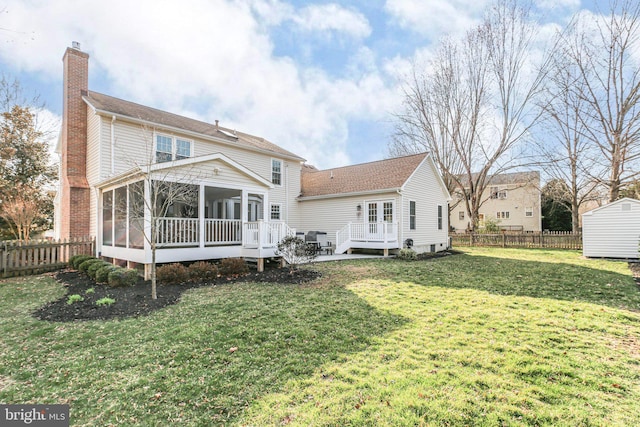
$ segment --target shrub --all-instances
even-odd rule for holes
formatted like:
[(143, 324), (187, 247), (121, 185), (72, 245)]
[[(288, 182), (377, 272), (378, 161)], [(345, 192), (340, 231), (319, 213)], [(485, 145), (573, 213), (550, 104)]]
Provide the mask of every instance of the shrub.
[(115, 287), (119, 287), (132, 286), (136, 284), (138, 279), (138, 274), (136, 270), (122, 268), (118, 267), (110, 272), (108, 275), (108, 282), (109, 286)]
[(189, 272), (188, 268), (183, 265), (179, 263), (174, 263), (170, 264), (163, 265), (157, 268), (156, 273), (156, 278), (159, 283), (167, 285), (180, 284), (189, 281)]
[(99, 262), (101, 263), (94, 263), (90, 265), (87, 269), (87, 274), (91, 279), (95, 280), (96, 278), (96, 274), (99, 269), (104, 267), (110, 265), (110, 264), (104, 261)]
[(93, 294), (95, 293), (95, 289), (93, 287), (88, 289), (85, 292), (85, 294)]
[(95, 258), (91, 258), (89, 259), (84, 261), (79, 265), (78, 269), (80, 272), (87, 273), (88, 268), (92, 265), (97, 263), (102, 264), (104, 261)]
[(95, 304), (98, 306), (109, 306), (116, 302), (115, 299), (113, 299), (109, 297), (104, 297), (98, 300), (97, 300)]
[(95, 277), (95, 281), (98, 283), (108, 283), (108, 276), (110, 272), (120, 268), (116, 266), (108, 263), (106, 263), (100, 267), (96, 272)]
[(417, 255), (415, 251), (409, 248), (402, 248), (398, 253), (397, 258), (403, 260), (411, 261), (417, 259)]
[(249, 267), (244, 258), (226, 258), (221, 261), (218, 267), (220, 274), (226, 277), (238, 276), (246, 274), (249, 272)]
[(73, 255), (69, 260), (69, 266), (74, 269), (78, 270), (80, 264), (85, 261), (91, 259), (95, 259), (94, 257), (87, 255)]
[(81, 295), (77, 294), (73, 294), (68, 297), (67, 304), (71, 305), (72, 304), (76, 302), (84, 301), (84, 299)]
[(315, 258), (317, 254), (315, 245), (307, 243), (299, 237), (293, 236), (287, 236), (278, 243), (276, 254), (280, 256), (289, 264), (292, 269), (296, 268), (301, 263), (311, 262)]
[(188, 268), (189, 272), (189, 276), (192, 281), (208, 281), (215, 280), (218, 275), (218, 269), (215, 264), (210, 263), (208, 262), (201, 261), (191, 264)]

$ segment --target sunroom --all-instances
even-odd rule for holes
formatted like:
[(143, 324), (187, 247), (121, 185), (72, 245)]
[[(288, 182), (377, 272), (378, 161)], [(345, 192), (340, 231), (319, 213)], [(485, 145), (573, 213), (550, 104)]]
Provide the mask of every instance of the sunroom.
[(296, 233), (283, 221), (268, 221), (269, 191), (274, 187), (272, 183), (221, 154), (204, 156), (151, 165), (146, 168), (136, 168), (99, 184), (98, 240), (97, 245), (99, 255), (111, 258), (148, 265), (152, 262), (152, 247), (156, 248), (156, 263), (176, 262), (241, 257), (257, 259), (260, 269), (265, 258), (275, 257), (276, 244), (286, 236)]

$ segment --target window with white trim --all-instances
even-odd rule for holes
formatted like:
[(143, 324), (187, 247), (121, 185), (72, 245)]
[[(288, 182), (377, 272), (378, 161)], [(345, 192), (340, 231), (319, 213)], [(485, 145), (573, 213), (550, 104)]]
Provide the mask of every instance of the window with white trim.
[(282, 183), (282, 161), (277, 159), (272, 159), (271, 162), (272, 179), (271, 180), (274, 185), (281, 185)]
[(442, 230), (443, 228), (443, 207), (442, 205), (438, 205), (437, 208), (437, 220), (438, 230)]
[(459, 220), (464, 220), (465, 218), (465, 212), (463, 211), (459, 211)]
[(192, 141), (180, 138), (175, 138), (167, 135), (157, 134), (155, 139), (156, 141), (156, 162), (166, 162), (174, 160), (178, 160), (191, 157), (192, 153)]
[(279, 204), (271, 204), (270, 211), (270, 219), (273, 220), (281, 220), (281, 205)]
[(496, 218), (499, 219), (509, 219), (510, 215), (509, 211), (498, 211), (500, 212), (496, 212)]
[(525, 210), (525, 217), (533, 217), (533, 208), (531, 207), (526, 207)]
[(409, 201), (409, 229), (412, 230), (416, 230), (416, 202), (414, 201)]

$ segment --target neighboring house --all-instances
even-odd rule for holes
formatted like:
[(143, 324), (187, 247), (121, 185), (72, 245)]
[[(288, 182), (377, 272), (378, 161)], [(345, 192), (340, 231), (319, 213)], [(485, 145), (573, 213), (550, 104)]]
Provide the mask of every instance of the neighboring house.
[[(488, 184), (482, 196), (482, 204), (479, 210), (479, 226), (483, 227), (486, 220), (490, 219), (497, 222), (499, 227), (503, 230), (514, 231), (524, 231), (537, 232), (541, 231), (541, 206), (540, 175), (538, 171), (521, 172), (500, 174), (489, 177)], [(463, 232), (471, 228), (470, 220), (464, 200), (460, 200), (463, 192), (459, 192), (454, 195), (454, 199), (451, 203), (453, 207), (451, 211), (451, 226), (458, 232)]]
[(64, 74), (63, 124), (58, 146), (60, 157), (60, 187), (56, 200), (56, 235), (62, 238), (96, 237), (96, 255), (129, 263), (151, 264), (151, 250), (148, 235), (152, 221), (150, 180), (182, 183), (196, 195), (192, 202), (175, 203), (163, 218), (156, 218), (160, 232), (156, 262), (161, 263), (240, 257), (256, 259), (261, 269), (264, 259), (276, 256), (277, 242), (294, 232), (325, 231), (338, 252), (364, 248), (380, 249), (386, 252), (401, 248), (406, 239), (412, 239), (417, 250), (438, 251), (447, 248), (447, 192), (430, 158), (424, 154), (320, 172), (305, 164), (303, 158), (261, 138), (214, 124), (205, 123), (91, 91), (88, 87), (88, 55), (75, 46), (66, 50), (63, 60)]
[(639, 259), (640, 229), (640, 200), (624, 198), (582, 214), (583, 230), (583, 255), (587, 257), (598, 257), (632, 259)]

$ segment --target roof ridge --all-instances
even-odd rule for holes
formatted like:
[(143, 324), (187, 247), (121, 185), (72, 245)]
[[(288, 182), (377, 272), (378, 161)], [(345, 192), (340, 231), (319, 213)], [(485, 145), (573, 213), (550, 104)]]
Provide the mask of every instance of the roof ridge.
[(307, 173), (315, 173), (320, 172), (335, 171), (339, 169), (344, 169), (356, 167), (360, 166), (371, 165), (377, 163), (382, 163), (397, 160), (413, 157), (420, 156), (426, 157), (428, 155), (427, 151), (422, 153), (400, 156), (389, 158), (360, 163), (349, 165), (341, 166), (333, 168), (325, 169), (318, 169), (314, 171), (310, 171)]

